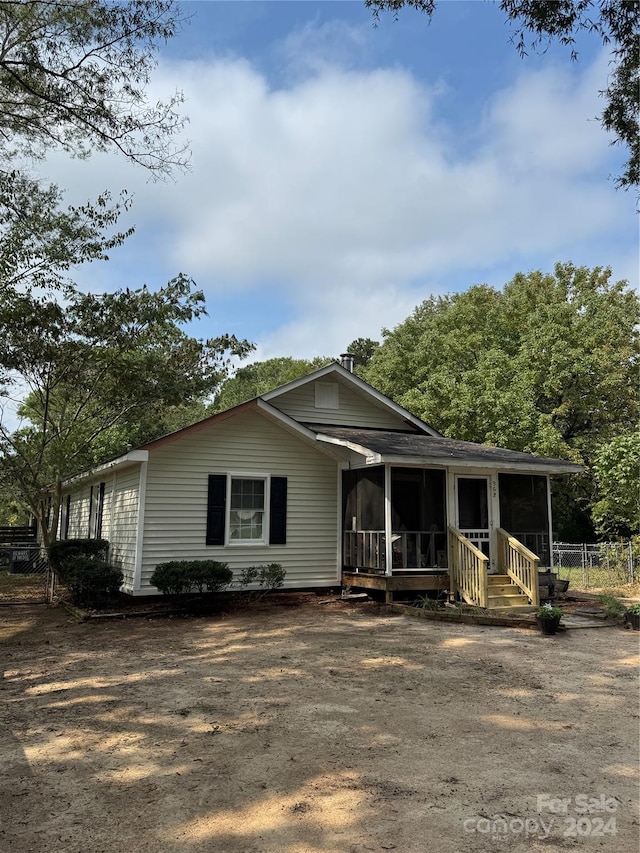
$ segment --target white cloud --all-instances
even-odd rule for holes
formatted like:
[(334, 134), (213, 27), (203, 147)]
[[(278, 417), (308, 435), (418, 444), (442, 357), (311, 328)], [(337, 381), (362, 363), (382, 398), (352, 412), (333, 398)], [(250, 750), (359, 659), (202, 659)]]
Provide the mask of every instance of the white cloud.
[[(268, 282), (275, 296), (294, 308), (295, 319), (267, 334), (260, 343), (265, 354), (308, 355), (339, 352), (351, 339), (363, 335), (377, 336), (381, 327), (397, 324), (427, 292), (417, 292), (416, 281), (433, 291), (451, 275), (468, 269), (472, 283), (491, 267), (531, 268), (539, 257), (567, 260), (567, 247), (586, 245), (619, 228), (632, 209), (607, 183), (608, 141), (597, 121), (587, 121), (601, 109), (597, 96), (607, 71), (604, 57), (577, 77), (570, 70), (523, 71), (517, 81), (491, 97), (472, 144), (450, 150), (445, 141), (456, 134), (455, 126), (438, 118), (439, 92), (399, 68), (359, 72), (324, 63), (286, 88), (275, 88), (246, 60), (232, 59), (160, 65), (158, 87), (185, 89), (194, 171), (167, 186), (145, 185), (143, 177), (115, 158), (97, 157), (82, 166), (82, 187), (134, 186), (136, 194), (134, 217), (141, 225), (137, 240), (152, 240), (159, 226), (163, 235), (153, 250), (169, 267), (186, 270), (212, 294), (235, 289), (256, 289)], [(66, 165), (62, 186), (77, 181)], [(614, 258), (600, 258), (598, 264), (616, 263)]]

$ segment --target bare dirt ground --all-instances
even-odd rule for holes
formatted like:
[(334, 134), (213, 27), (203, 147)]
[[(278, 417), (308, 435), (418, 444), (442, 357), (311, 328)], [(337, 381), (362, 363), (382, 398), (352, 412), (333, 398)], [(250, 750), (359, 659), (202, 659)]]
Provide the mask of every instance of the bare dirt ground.
[(258, 607), (215, 618), (133, 619), (77, 624), (63, 608), (0, 607), (0, 660), (5, 674), (0, 684), (0, 850), (15, 853), (357, 853), (392, 850), (402, 853), (463, 853), (467, 851), (638, 850), (638, 633), (617, 628), (573, 630), (549, 639), (527, 630), (436, 623), (390, 615), (377, 605)]

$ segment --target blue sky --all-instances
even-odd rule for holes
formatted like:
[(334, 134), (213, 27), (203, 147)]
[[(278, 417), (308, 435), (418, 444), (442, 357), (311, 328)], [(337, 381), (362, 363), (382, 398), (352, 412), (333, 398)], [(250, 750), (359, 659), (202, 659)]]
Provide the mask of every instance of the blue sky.
[(257, 343), (256, 357), (339, 355), (356, 336), (380, 337), (381, 328), (398, 324), (428, 295), (459, 291), (481, 281), (500, 287), (518, 271), (551, 270), (556, 260), (612, 267), (614, 276), (638, 284), (638, 236), (634, 194), (616, 191), (612, 179), (626, 153), (612, 146), (595, 118), (603, 106), (597, 92), (606, 86), (608, 54), (589, 36), (578, 42), (579, 62), (571, 63), (568, 50), (553, 46), (544, 54), (521, 59), (509, 41), (510, 31), (497, 5), (489, 2), (441, 2), (431, 23), (410, 9), (373, 27), (371, 13), (359, 2), (184, 2), (191, 21), (161, 53), (149, 97), (155, 98), (183, 90), (192, 170), (165, 184), (149, 183), (146, 175), (111, 153), (76, 162), (57, 154), (48, 159), (45, 175), (67, 190), (68, 202), (127, 187), (135, 200), (125, 224), (135, 224), (137, 233), (106, 262), (79, 269), (76, 279), (93, 290), (162, 285), (180, 271), (191, 275), (207, 297), (209, 317), (192, 328), (201, 338), (228, 332)]

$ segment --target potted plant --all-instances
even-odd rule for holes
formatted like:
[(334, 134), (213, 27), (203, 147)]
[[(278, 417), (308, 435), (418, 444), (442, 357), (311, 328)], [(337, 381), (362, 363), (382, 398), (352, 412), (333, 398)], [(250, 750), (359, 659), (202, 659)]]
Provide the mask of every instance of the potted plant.
[(560, 608), (548, 603), (536, 609), (536, 619), (541, 630), (544, 635), (555, 635), (563, 613)]
[(624, 617), (625, 623), (630, 625), (633, 630), (640, 631), (640, 603), (631, 606), (625, 611)]

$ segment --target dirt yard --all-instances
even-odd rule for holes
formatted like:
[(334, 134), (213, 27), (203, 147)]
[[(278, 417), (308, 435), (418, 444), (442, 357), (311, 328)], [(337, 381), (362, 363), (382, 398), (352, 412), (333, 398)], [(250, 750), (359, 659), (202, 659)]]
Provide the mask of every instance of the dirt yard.
[(258, 608), (216, 618), (132, 619), (77, 624), (63, 608), (0, 607), (0, 657), (5, 675), (0, 684), (0, 850), (15, 853), (340, 853), (395, 850), (399, 853), (463, 853), (467, 851), (638, 850), (638, 633), (617, 628), (573, 630), (547, 639), (533, 631), (435, 623), (389, 614), (376, 605), (310, 604), (299, 607)]

